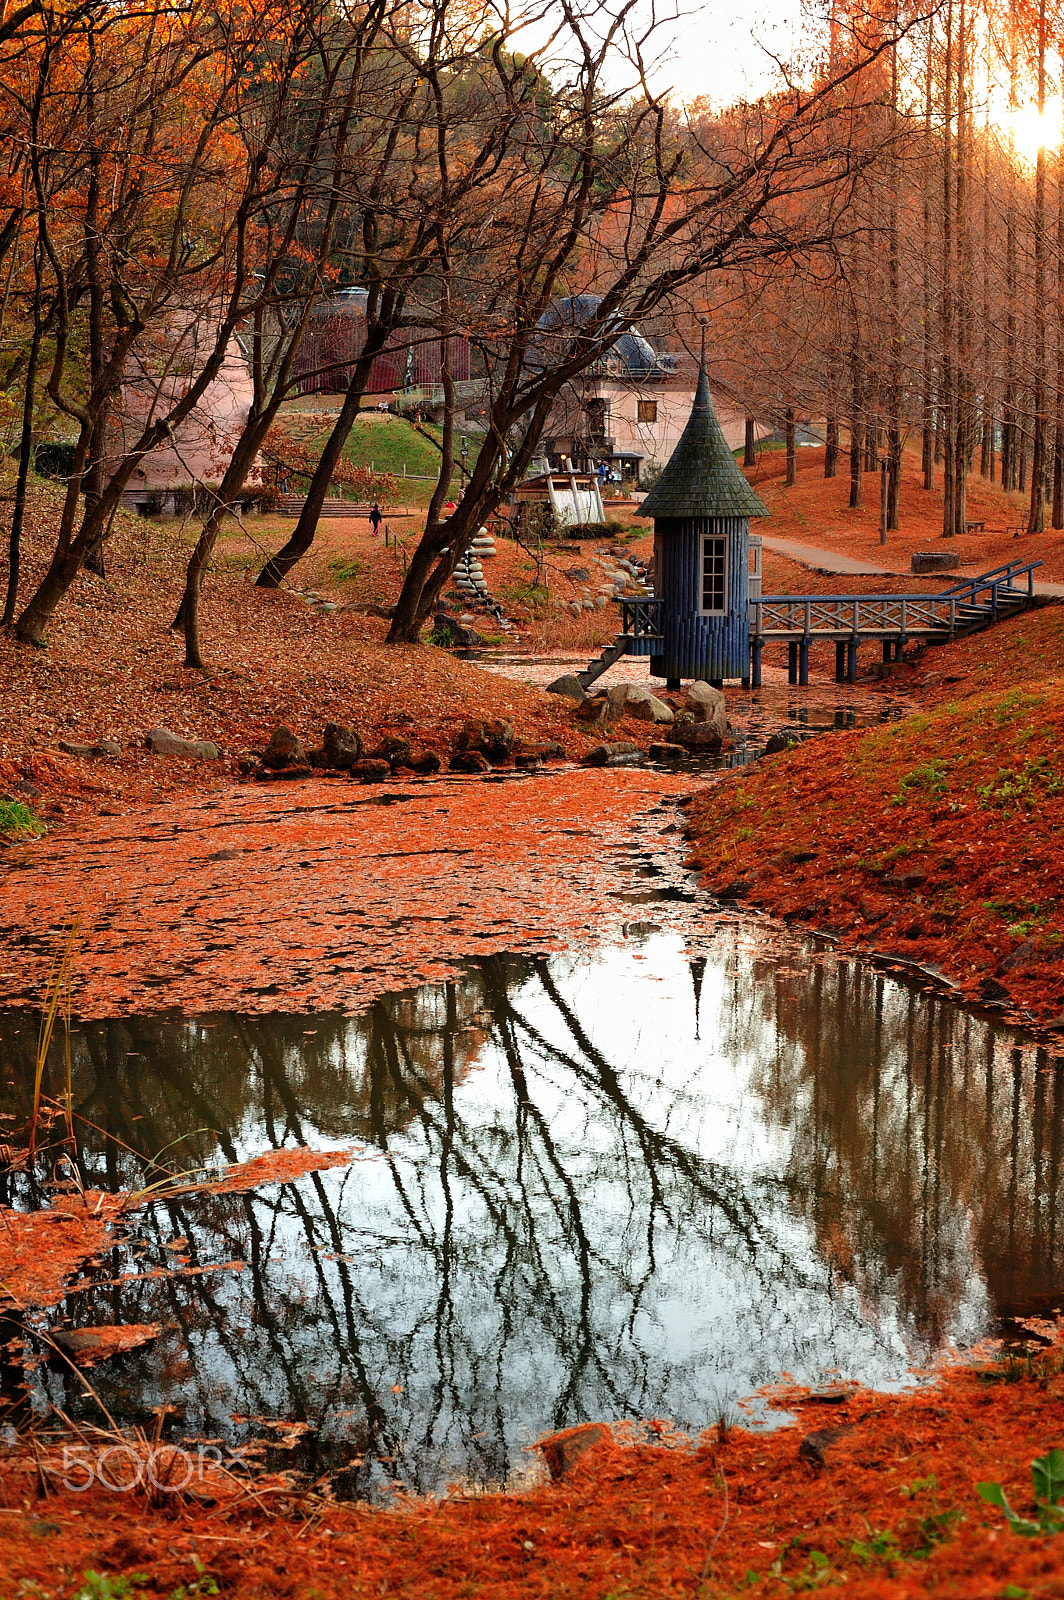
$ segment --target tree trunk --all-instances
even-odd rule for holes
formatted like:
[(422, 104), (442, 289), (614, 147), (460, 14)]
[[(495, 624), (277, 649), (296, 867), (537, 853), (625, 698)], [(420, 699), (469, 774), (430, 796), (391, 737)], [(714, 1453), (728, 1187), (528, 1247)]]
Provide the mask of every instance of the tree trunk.
[(796, 435), (795, 412), (794, 407), (788, 407), (785, 414), (786, 466), (785, 483), (788, 487), (796, 484), (797, 478)]
[(756, 451), (755, 423), (753, 418), (747, 417), (745, 421), (744, 448), (744, 458), (743, 463), (744, 467), (754, 467), (757, 460)]
[(922, 482), (925, 492), (934, 488), (935, 429), (932, 276), (932, 212), (931, 201), (932, 109), (934, 18), (928, 20), (927, 54), (925, 66), (924, 145), (925, 156), (922, 179), (923, 197), (923, 377), (921, 455)]
[[(33, 450), (33, 421), (36, 381), (42, 332), (39, 320), (39, 305), (35, 299), (34, 323), (25, 376), (20, 455), (9, 538), (9, 568), (2, 626), (8, 628), (14, 619), (20, 571), (20, 548), (30, 462)], [(36, 275), (38, 290), (40, 285), (40, 261), (38, 253)]]
[(392, 330), (391, 324), (378, 328), (368, 339), (357, 362), (339, 414), (323, 450), (307, 493), (305, 503), (290, 539), (263, 567), (256, 581), (256, 586), (270, 589), (277, 588), (292, 569), (311, 548), (324, 500), (359, 410), (375, 360)]
[[(1062, 130), (1062, 143), (1058, 151), (1056, 167), (1057, 194), (1056, 265), (1056, 315), (1054, 320), (1055, 338), (1055, 378), (1056, 382), (1053, 469), (1052, 527), (1056, 530), (1064, 529), (1064, 153), (1064, 130)], [(1061, 70), (1064, 75), (1064, 49), (1061, 53)]]
[[(899, 182), (898, 159), (893, 140), (897, 137), (899, 89), (897, 43), (891, 49), (891, 79), (890, 128), (892, 143), (889, 151), (888, 280), (890, 347), (886, 401), (886, 440), (887, 462), (886, 525), (888, 530), (897, 530), (899, 521), (901, 476), (901, 446), (902, 378), (901, 357), (903, 336), (901, 302), (899, 220)], [(896, 8), (891, 25), (897, 30)]]
[(832, 415), (827, 418), (824, 469), (824, 479), (832, 479), (837, 476), (839, 448), (839, 422), (837, 416)]
[[(1042, 533), (1045, 528), (1045, 505), (1046, 449), (1048, 430), (1046, 366), (1047, 362), (1047, 324), (1045, 256), (1045, 207), (1046, 153), (1044, 137), (1040, 139), (1036, 160), (1034, 232), (1034, 291), (1033, 296), (1034, 348), (1033, 419), (1031, 465), (1031, 485), (1028, 527), (1029, 533)], [(1040, 123), (1044, 119), (1046, 92), (1046, 2), (1040, 0), (1038, 16), (1037, 92)]]
[(864, 448), (861, 414), (861, 373), (859, 359), (855, 354), (852, 364), (852, 380), (853, 406), (850, 428), (850, 484), (849, 505), (851, 509), (860, 509), (862, 505), (862, 483)]

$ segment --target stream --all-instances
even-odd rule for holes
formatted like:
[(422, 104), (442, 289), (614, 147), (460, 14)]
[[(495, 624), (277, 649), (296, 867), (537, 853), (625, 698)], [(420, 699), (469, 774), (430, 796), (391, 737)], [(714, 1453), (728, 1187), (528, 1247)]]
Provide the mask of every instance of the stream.
[[(853, 1378), (886, 1389), (913, 1381), (911, 1368), (981, 1339), (1000, 1317), (1054, 1310), (1064, 1293), (1061, 1229), (1064, 1061), (991, 1019), (747, 915), (721, 913), (692, 950), (680, 932), (633, 922), (624, 943), (538, 957), (489, 956), (466, 961), (456, 977), (381, 999), (362, 1014), (155, 1016), (76, 1024), (71, 1037), (73, 1095), (85, 1132), (80, 1158), (85, 1180), (111, 1190), (140, 1184), (143, 1165), (128, 1152), (164, 1150), (181, 1166), (222, 1165), (280, 1147), (356, 1148), (353, 1163), (241, 1194), (203, 1194), (152, 1203), (39, 1326), (164, 1323), (156, 1345), (103, 1363), (90, 1380), (115, 1419), (153, 1429), (153, 1408), (168, 1405), (173, 1438), (221, 1437), (238, 1446), (283, 1419), (307, 1424), (295, 1460), (348, 1496), (522, 1482), (536, 1436), (586, 1419), (664, 1419), (695, 1435), (784, 1373), (811, 1385)], [(37, 1016), (13, 1009), (0, 1016), (8, 1078), (0, 1112), (25, 1117)], [(75, 1417), (99, 1415), (70, 1372), (49, 1366), (34, 1377), (37, 1411), (54, 1401)], [(27, 1178), (6, 1176), (3, 1200), (28, 1204)], [(1, 1369), (9, 1396), (22, 1368)]]

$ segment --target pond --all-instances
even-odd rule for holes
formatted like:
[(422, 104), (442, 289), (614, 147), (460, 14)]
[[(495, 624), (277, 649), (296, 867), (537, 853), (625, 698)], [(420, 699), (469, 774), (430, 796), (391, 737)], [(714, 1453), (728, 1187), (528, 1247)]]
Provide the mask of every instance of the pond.
[[(417, 1490), (519, 1481), (536, 1435), (587, 1419), (665, 1419), (695, 1434), (783, 1372), (810, 1384), (846, 1377), (891, 1388), (944, 1348), (979, 1340), (998, 1317), (1054, 1308), (1062, 1297), (1062, 1060), (987, 1018), (743, 916), (721, 917), (694, 954), (677, 933), (632, 923), (626, 944), (538, 958), (491, 956), (468, 962), (455, 979), (382, 999), (361, 1015), (154, 1017), (75, 1024), (70, 1046), (84, 1178), (109, 1189), (140, 1183), (144, 1165), (129, 1152), (162, 1153), (181, 1167), (229, 1163), (278, 1147), (356, 1148), (352, 1163), (244, 1194), (204, 1194), (156, 1202), (134, 1218), (129, 1236), (87, 1273), (46, 1325), (163, 1322), (158, 1344), (95, 1368), (91, 1383), (116, 1419), (154, 1426), (150, 1408), (170, 1405), (172, 1434), (245, 1440), (279, 1418), (309, 1423), (300, 1460), (310, 1471), (338, 1470), (341, 1493), (372, 1496), (393, 1480)], [(0, 1017), (9, 1075), (4, 1114), (23, 1118), (37, 1024), (30, 1012)], [(53, 1368), (36, 1378), (38, 1400), (93, 1414), (76, 1381)], [(7, 1177), (5, 1199), (28, 1202), (27, 1179)]]

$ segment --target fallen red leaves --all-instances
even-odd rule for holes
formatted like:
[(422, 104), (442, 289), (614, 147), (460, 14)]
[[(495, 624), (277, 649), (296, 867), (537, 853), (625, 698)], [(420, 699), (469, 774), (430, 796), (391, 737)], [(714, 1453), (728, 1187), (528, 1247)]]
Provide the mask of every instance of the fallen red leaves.
[(9, 1311), (57, 1304), (62, 1297), (66, 1278), (106, 1247), (111, 1223), (122, 1209), (123, 1198), (94, 1194), (84, 1197), (77, 1194), (57, 1200), (52, 1208), (28, 1214), (0, 1207), (0, 1305)]
[(544, 950), (619, 932), (628, 912), (600, 860), (646, 830), (653, 843), (665, 824), (649, 814), (659, 802), (690, 787), (683, 778), (624, 769), (592, 772), (568, 770), (534, 778), (410, 780), (381, 791), (338, 780), (314, 779), (297, 786), (246, 786), (102, 821), (8, 854), (0, 886), (0, 936), (20, 951), (18, 963), (0, 976), (0, 996), (40, 999), (63, 929), (80, 906), (87, 943), (74, 975), (74, 1008), (85, 1018), (176, 1007), (186, 1010), (360, 1010), (378, 996), (446, 973), (465, 955)]
[(964, 699), (879, 729), (822, 738), (774, 757), (702, 792), (692, 812), (698, 862), (710, 887), (729, 890), (783, 917), (828, 927), (848, 946), (940, 965), (969, 997), (999, 1000), (1006, 996), (1038, 1018), (1054, 1019), (1064, 1011), (1064, 976), (1059, 957), (1064, 935), (1064, 901), (1058, 897), (1064, 804), (1064, 682), (1052, 681)]
[[(775, 1597), (822, 1586), (862, 1600), (902, 1600), (926, 1594), (975, 1600), (1012, 1594), (1064, 1595), (1064, 1539), (1017, 1537), (975, 1491), (979, 1480), (1000, 1481), (1017, 1510), (1031, 1507), (1030, 1460), (1059, 1438), (1064, 1383), (1058, 1346), (1039, 1359), (947, 1372), (936, 1385), (895, 1397), (855, 1390), (842, 1397), (792, 1396), (799, 1426), (763, 1433), (733, 1429), (707, 1435), (696, 1449), (616, 1443), (600, 1437), (561, 1480), (524, 1493), (399, 1503), (394, 1511), (287, 1500), (287, 1511), (269, 1516), (255, 1491), (214, 1484), (210, 1503), (157, 1493), (154, 1509), (146, 1493), (54, 1492), (32, 1504), (33, 1471), (23, 1457), (9, 1457), (0, 1476), (0, 1566), (13, 1590), (24, 1581), (64, 1597), (77, 1592), (77, 1578), (88, 1568), (115, 1576), (143, 1573), (151, 1593), (168, 1595), (197, 1578), (197, 1560), (230, 1600), (271, 1600), (276, 1597), (416, 1596), (425, 1600), (626, 1597), (643, 1600), (746, 1593)], [(800, 1440), (813, 1434), (826, 1465)]]

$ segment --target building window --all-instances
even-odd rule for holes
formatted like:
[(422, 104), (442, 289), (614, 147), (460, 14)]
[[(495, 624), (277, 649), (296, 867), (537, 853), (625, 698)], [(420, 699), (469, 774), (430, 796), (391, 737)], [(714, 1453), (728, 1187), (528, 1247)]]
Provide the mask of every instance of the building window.
[(726, 611), (726, 538), (704, 537), (702, 543), (702, 612), (719, 614)]
[(653, 400), (638, 399), (637, 404), (637, 420), (641, 423), (657, 423), (657, 402)]

